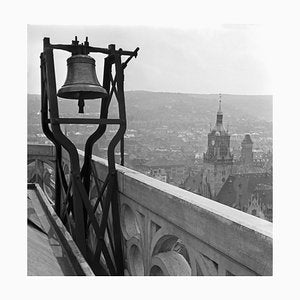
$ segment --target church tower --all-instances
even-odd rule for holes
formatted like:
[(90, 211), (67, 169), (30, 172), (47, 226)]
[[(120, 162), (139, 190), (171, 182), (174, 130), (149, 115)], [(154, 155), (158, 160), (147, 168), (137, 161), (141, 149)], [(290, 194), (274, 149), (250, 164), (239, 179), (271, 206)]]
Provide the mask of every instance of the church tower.
[(246, 134), (241, 144), (241, 156), (240, 160), (245, 164), (252, 164), (253, 162), (253, 143), (251, 139), (250, 134)]
[(223, 114), (221, 106), (221, 94), (219, 94), (219, 108), (217, 114), (216, 123), (214, 127), (208, 134), (208, 138), (207, 151), (203, 155), (203, 161), (204, 165), (203, 172), (203, 183), (207, 185), (207, 189), (209, 190), (210, 195), (203, 195), (206, 196), (210, 196), (210, 198), (215, 199), (222, 186), (230, 174), (232, 173), (233, 157), (232, 153), (230, 151), (230, 134), (225, 129), (223, 125)]

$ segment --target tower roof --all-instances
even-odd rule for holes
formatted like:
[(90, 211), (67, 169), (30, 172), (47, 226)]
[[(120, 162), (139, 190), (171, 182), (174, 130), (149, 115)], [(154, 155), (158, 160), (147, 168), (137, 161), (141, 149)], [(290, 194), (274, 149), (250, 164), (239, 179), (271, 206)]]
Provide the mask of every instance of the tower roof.
[(221, 135), (225, 133), (226, 132), (222, 122), (223, 120), (223, 113), (221, 107), (221, 94), (219, 94), (219, 107), (217, 112), (217, 116), (216, 123), (212, 131), (215, 131), (220, 133)]
[(245, 136), (242, 142), (242, 144), (253, 144), (253, 142), (250, 136), (250, 134), (245, 134)]

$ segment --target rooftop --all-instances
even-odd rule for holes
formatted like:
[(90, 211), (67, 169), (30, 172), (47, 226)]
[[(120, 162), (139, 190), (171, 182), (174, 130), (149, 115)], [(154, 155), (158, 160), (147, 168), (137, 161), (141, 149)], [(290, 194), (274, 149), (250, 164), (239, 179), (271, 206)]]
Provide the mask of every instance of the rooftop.
[(143, 165), (151, 168), (156, 167), (180, 167), (185, 166), (185, 163), (183, 161), (171, 160), (164, 159), (162, 158), (163, 159), (159, 159), (151, 160)]

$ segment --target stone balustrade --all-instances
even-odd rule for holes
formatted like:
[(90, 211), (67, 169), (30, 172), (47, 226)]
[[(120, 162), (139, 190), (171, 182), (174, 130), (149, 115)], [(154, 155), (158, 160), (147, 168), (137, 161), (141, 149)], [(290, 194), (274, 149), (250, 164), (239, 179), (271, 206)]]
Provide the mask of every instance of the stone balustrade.
[[(258, 218), (163, 182), (122, 166), (117, 166), (118, 175), (121, 224), (126, 275), (177, 276), (207, 276), (272, 275), (272, 223)], [(94, 172), (90, 194), (90, 202), (96, 202), (97, 192), (104, 180), (107, 173), (107, 161), (93, 155)], [(41, 161), (44, 157), (46, 162), (54, 152), (52, 146), (38, 145), (28, 145), (28, 161)], [(68, 173), (68, 155), (64, 152), (64, 170)], [(91, 231), (90, 242), (93, 247), (95, 237)], [(101, 211), (99, 207), (96, 216), (101, 219)]]

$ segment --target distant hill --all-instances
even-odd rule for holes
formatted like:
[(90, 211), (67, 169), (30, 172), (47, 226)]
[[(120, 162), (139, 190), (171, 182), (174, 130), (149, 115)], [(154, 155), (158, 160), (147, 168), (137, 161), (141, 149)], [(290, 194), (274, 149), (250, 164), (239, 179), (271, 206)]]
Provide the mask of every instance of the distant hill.
[[(125, 93), (128, 105), (132, 104), (137, 105), (141, 105), (144, 109), (148, 109), (154, 106), (159, 107), (167, 105), (174, 105), (180, 111), (188, 113), (195, 109), (200, 112), (203, 111), (208, 111), (212, 110), (214, 115), (218, 107), (218, 94), (196, 94), (174, 93), (139, 91), (130, 91)], [(224, 114), (229, 113), (237, 112), (267, 121), (272, 121), (272, 95), (238, 95), (222, 94), (222, 106)]]
[[(194, 118), (202, 118), (214, 121), (216, 112), (218, 108), (218, 94), (196, 94), (176, 93), (160, 92), (138, 91), (128, 91), (125, 93), (126, 99), (126, 109), (129, 120), (144, 120), (163, 119), (165, 118), (170, 119), (190, 115)], [(252, 120), (260, 120), (268, 122), (272, 122), (272, 95), (238, 95), (222, 94), (222, 109), (224, 113), (224, 117), (228, 123), (231, 119), (242, 118), (249, 118)], [(59, 101), (60, 112), (65, 113), (77, 113), (78, 108), (76, 102), (68, 100)], [(36, 112), (40, 110), (40, 95), (28, 94), (28, 113)], [(99, 112), (99, 101), (94, 101), (86, 100), (85, 112)], [(116, 104), (114, 103), (112, 107), (112, 114), (116, 114)]]

